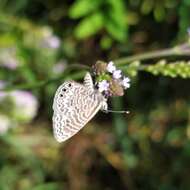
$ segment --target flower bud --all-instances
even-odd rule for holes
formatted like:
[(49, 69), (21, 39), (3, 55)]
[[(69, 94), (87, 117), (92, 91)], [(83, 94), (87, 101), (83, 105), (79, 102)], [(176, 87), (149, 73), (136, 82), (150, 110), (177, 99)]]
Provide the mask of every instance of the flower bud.
[(113, 78), (110, 82), (110, 91), (113, 97), (114, 96), (123, 96), (124, 95), (124, 91), (122, 86), (120, 85), (120, 81), (118, 80), (113, 80)]
[(101, 61), (97, 61), (95, 65), (94, 64), (94, 68), (93, 68), (96, 74), (98, 75), (102, 74), (106, 72), (107, 64), (107, 63)]

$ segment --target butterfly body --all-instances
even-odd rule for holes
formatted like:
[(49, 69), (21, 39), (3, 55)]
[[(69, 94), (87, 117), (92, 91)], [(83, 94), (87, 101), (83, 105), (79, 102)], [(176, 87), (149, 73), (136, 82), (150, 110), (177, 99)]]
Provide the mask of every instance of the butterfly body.
[(58, 142), (62, 142), (68, 139), (78, 132), (82, 128), (89, 122), (100, 109), (105, 110), (107, 109), (107, 101), (101, 93), (96, 89), (94, 87), (91, 76), (88, 72), (84, 79), (84, 85), (73, 81), (68, 81), (63, 83), (57, 90), (54, 98), (53, 107), (54, 112), (53, 117), (53, 128), (55, 137)]

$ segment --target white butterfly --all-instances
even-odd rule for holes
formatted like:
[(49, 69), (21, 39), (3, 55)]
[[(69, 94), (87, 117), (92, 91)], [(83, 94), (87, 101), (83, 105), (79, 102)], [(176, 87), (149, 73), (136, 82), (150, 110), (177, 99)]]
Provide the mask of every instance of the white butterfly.
[(84, 80), (84, 85), (73, 81), (68, 81), (63, 83), (57, 90), (55, 94), (53, 105), (53, 111), (54, 109), (53, 118), (53, 129), (55, 138), (58, 142), (62, 142), (68, 139), (74, 135), (90, 121), (99, 110), (103, 110), (106, 111), (108, 107), (107, 104), (107, 100), (98, 90), (94, 88), (92, 77), (89, 73), (86, 73)]

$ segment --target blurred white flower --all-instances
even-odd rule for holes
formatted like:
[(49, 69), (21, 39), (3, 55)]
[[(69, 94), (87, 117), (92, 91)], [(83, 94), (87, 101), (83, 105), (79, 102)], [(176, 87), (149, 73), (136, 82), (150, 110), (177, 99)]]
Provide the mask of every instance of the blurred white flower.
[(53, 66), (53, 73), (55, 74), (59, 74), (63, 73), (63, 72), (65, 69), (67, 64), (66, 61), (62, 60), (61, 60)]
[(1, 49), (0, 60), (0, 66), (13, 70), (15, 70), (19, 65), (19, 63), (16, 57), (16, 52), (15, 48), (6, 48), (2, 50)]
[(113, 62), (111, 61), (110, 61), (107, 66), (107, 70), (108, 72), (113, 73), (116, 69), (116, 68)]
[(51, 36), (48, 40), (49, 44), (49, 47), (52, 48), (56, 48), (60, 47), (60, 39), (59, 38), (55, 36)]
[(0, 116), (0, 134), (5, 134), (7, 132), (11, 125), (11, 122), (7, 116), (1, 115)]
[(48, 36), (43, 39), (42, 40), (42, 44), (41, 42), (42, 46), (42, 47), (55, 49), (59, 48), (61, 43), (59, 38), (57, 36), (51, 35), (52, 36)]
[(121, 70), (117, 70), (113, 72), (113, 77), (116, 79), (118, 79), (122, 77), (122, 73)]
[(104, 80), (98, 83), (98, 89), (100, 92), (107, 91), (109, 88), (109, 83), (105, 80)]
[(36, 98), (32, 93), (25, 91), (15, 90), (17, 91), (10, 92), (9, 95), (12, 99), (15, 105), (14, 111), (15, 110), (13, 114), (14, 114), (15, 118), (21, 121), (29, 121), (34, 118), (37, 112), (38, 106), (38, 102)]
[(122, 82), (122, 84), (124, 87), (126, 89), (130, 87), (130, 82), (129, 84), (130, 80), (128, 77), (125, 77)]
[(3, 66), (9, 69), (14, 70), (16, 69), (18, 65), (18, 61), (14, 58), (13, 57), (10, 57), (6, 58), (6, 60), (2, 63), (2, 67)]

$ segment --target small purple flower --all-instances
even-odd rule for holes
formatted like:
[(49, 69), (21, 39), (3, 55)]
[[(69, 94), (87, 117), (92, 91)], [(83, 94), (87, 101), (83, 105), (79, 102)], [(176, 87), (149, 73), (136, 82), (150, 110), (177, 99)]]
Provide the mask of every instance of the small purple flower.
[(122, 75), (121, 70), (117, 70), (113, 72), (113, 78), (118, 79), (122, 77)]
[(107, 66), (107, 70), (108, 72), (113, 73), (116, 69), (116, 68), (113, 62), (111, 61), (110, 61)]
[(107, 91), (109, 88), (109, 83), (105, 80), (104, 80), (98, 83), (98, 89), (100, 92)]
[(122, 84), (124, 87), (126, 89), (130, 87), (130, 82), (129, 84), (130, 80), (128, 77), (124, 77), (123, 82), (122, 80)]

